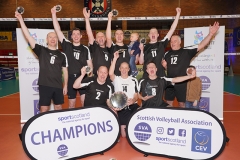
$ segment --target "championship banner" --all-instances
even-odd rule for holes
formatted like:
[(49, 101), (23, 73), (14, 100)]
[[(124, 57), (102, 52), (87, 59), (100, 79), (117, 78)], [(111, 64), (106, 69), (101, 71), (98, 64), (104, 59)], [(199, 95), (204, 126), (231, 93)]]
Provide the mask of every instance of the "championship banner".
[(22, 130), (22, 142), (24, 150), (29, 158), (32, 160), (55, 160), (59, 159), (63, 160), (68, 159), (79, 158), (102, 153), (112, 148), (116, 144), (118, 139), (120, 135), (120, 127), (116, 115), (109, 109), (104, 108), (100, 107), (93, 107), (91, 108), (78, 108), (69, 110), (51, 111), (39, 114), (31, 118), (24, 126)]
[[(190, 65), (196, 66), (197, 76), (202, 80), (202, 92), (200, 102), (200, 109), (213, 113), (217, 117), (222, 120), (223, 118), (223, 96), (224, 62), (224, 51), (225, 31), (225, 27), (221, 26), (215, 36), (211, 40), (204, 50), (199, 53), (198, 56), (194, 57)], [(197, 28), (184, 28), (184, 46), (188, 46), (197, 45), (208, 35), (209, 31), (209, 27), (201, 27)]]
[(203, 111), (194, 109), (176, 108), (146, 108), (138, 111), (132, 116), (127, 126), (127, 138), (131, 146), (136, 150), (142, 153), (146, 156), (150, 155), (161, 156), (176, 159), (202, 159), (200, 160), (214, 159), (220, 155), (223, 151), (225, 147), (226, 141), (226, 133), (224, 128), (221, 122), (217, 117), (212, 114), (208, 112)]
[(15, 70), (14, 68), (0, 67), (0, 81), (14, 79), (16, 79)]
[(108, 13), (111, 12), (111, 0), (84, 0), (84, 7), (87, 7), (90, 12), (90, 16), (91, 18), (98, 17), (108, 17)]
[(0, 32), (0, 41), (12, 41), (12, 32)]
[(240, 46), (240, 27), (236, 27), (238, 28), (234, 28), (233, 31), (233, 47), (237, 47)]
[[(16, 28), (17, 36), (17, 42), (18, 58), (19, 80), (20, 105), (21, 115), (21, 122), (25, 122), (33, 116), (39, 113), (39, 104), (38, 106), (39, 98), (39, 92), (37, 82), (38, 84), (39, 66), (39, 61), (37, 57), (35, 55), (25, 38), (20, 28)], [(46, 46), (46, 37), (49, 32), (53, 32), (53, 30), (41, 29), (29, 29), (31, 36), (35, 39), (37, 43), (41, 45)]]

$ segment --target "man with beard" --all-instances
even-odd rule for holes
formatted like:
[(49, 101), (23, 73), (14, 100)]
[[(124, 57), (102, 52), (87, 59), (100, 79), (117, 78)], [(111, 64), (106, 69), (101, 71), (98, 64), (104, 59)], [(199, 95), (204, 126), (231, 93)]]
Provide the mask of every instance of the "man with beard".
[(68, 90), (69, 108), (73, 108), (75, 107), (77, 91), (79, 91), (79, 92), (81, 96), (81, 103), (83, 106), (85, 95), (85, 91), (86, 90), (82, 89), (77, 90), (73, 88), (73, 84), (74, 82), (77, 78), (81, 74), (80, 71), (83, 66), (88, 66), (93, 69), (92, 60), (88, 47), (87, 48), (84, 44), (83, 46), (80, 41), (82, 37), (80, 29), (76, 28), (72, 30), (72, 34), (71, 36), (73, 41), (72, 43), (64, 37), (57, 19), (56, 12), (56, 6), (55, 6), (51, 9), (53, 24), (54, 28), (60, 42), (63, 50), (66, 54), (69, 62), (68, 72), (69, 76), (68, 85)]
[(143, 44), (140, 44), (141, 53), (140, 54), (139, 63), (142, 64), (143, 64), (143, 76), (144, 78), (148, 77), (146, 70), (146, 63), (152, 61), (156, 64), (157, 68), (157, 76), (161, 77), (166, 75), (163, 67), (161, 64), (161, 62), (163, 58), (165, 52), (165, 48), (166, 48), (169, 41), (177, 26), (179, 19), (181, 11), (181, 9), (180, 8), (176, 8), (177, 15), (169, 31), (162, 41), (158, 41), (159, 33), (158, 35), (158, 30), (155, 28), (150, 29), (148, 36), (149, 36), (150, 40), (149, 44), (146, 44), (143, 48)]

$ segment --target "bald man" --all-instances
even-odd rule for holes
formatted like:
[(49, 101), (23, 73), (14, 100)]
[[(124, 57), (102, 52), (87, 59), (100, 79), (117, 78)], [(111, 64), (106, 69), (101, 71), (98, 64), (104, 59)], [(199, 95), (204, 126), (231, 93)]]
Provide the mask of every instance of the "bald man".
[[(172, 50), (169, 51), (165, 53), (164, 58), (165, 60), (162, 61), (162, 65), (166, 68), (167, 72), (167, 77), (171, 78), (175, 77), (184, 76), (186, 75), (186, 71), (193, 57), (197, 55), (197, 53), (205, 47), (210, 41), (214, 35), (215, 35), (219, 28), (219, 23), (215, 22), (212, 27), (211, 25), (209, 28), (209, 34), (202, 40), (200, 44), (193, 46), (185, 48), (181, 48), (181, 38), (177, 35), (172, 36), (171, 39), (170, 43), (171, 47)], [(176, 84), (173, 86), (166, 87), (165, 98), (166, 99), (168, 104), (172, 105), (173, 103), (174, 98), (176, 97), (180, 107), (185, 107), (186, 95), (187, 81), (184, 81), (184, 82)]]
[[(68, 64), (66, 55), (58, 50), (57, 49), (57, 43), (58, 39), (56, 34), (57, 33), (53, 32), (48, 33), (47, 38), (47, 47), (42, 46), (36, 43), (35, 39), (30, 35), (28, 29), (25, 24), (21, 15), (17, 12), (15, 12), (15, 17), (19, 20), (21, 27), (23, 33), (34, 52), (37, 56), (39, 60), (39, 64), (40, 68), (38, 83), (39, 87), (39, 95), (40, 97), (39, 102), (40, 108), (40, 112), (45, 112), (49, 110), (49, 107), (52, 99), (54, 103), (54, 109), (59, 111), (62, 107), (63, 102), (64, 104), (64, 96), (67, 92), (68, 74), (68, 69), (67, 71)], [(64, 87), (62, 87), (62, 73), (63, 71), (64, 79)]]

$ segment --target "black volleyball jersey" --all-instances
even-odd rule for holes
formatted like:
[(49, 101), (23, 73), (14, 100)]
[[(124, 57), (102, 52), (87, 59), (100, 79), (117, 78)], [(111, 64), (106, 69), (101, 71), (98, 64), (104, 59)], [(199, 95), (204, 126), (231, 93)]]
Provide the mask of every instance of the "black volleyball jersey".
[(62, 67), (68, 67), (68, 63), (66, 55), (62, 52), (58, 50), (50, 50), (49, 48), (36, 44), (35, 43), (35, 48), (33, 48), (33, 50), (38, 57), (39, 61), (39, 64), (40, 68), (39, 73), (38, 85), (40, 85), (58, 88), (62, 88)]
[[(115, 45), (117, 44), (112, 44), (111, 48), (109, 48), (109, 51), (112, 56), (111, 57), (112, 60), (114, 57), (114, 52), (119, 51), (120, 51), (119, 53), (119, 57), (117, 61), (116, 62), (114, 73), (116, 76), (120, 76), (121, 74), (119, 70), (119, 68), (121, 64), (121, 63), (125, 62), (129, 64), (130, 60), (130, 56), (128, 52), (128, 46), (124, 44), (123, 46)], [(131, 73), (129, 70), (129, 74)]]
[(170, 78), (163, 78), (157, 77), (156, 79), (152, 80), (148, 78), (144, 78), (139, 80), (139, 91), (142, 95), (142, 97), (149, 96), (153, 96), (151, 95), (155, 96), (151, 98), (146, 101), (142, 100), (142, 107), (159, 107), (164, 103), (166, 103), (163, 100), (164, 91), (166, 87), (172, 84)]
[(165, 53), (164, 59), (166, 60), (167, 64), (167, 76), (170, 78), (181, 76), (185, 76), (186, 75), (186, 71), (190, 64), (191, 60), (197, 53), (197, 48), (191, 49), (187, 49), (181, 48), (178, 50), (171, 50)]
[(91, 60), (92, 59), (90, 53), (90, 52), (87, 46), (81, 44), (78, 46), (74, 46), (71, 42), (64, 38), (61, 44), (63, 50), (66, 54), (68, 59), (69, 65), (68, 70), (68, 74), (81, 74), (81, 69), (83, 66), (87, 66), (87, 60)]
[(112, 84), (110, 84), (112, 83), (107, 81), (103, 84), (102, 85), (97, 82), (97, 76), (93, 76), (95, 77), (87, 77), (82, 80), (82, 87), (86, 87), (86, 93), (85, 95), (84, 106), (101, 106), (99, 105), (107, 106), (107, 102), (106, 104), (107, 98), (108, 100), (114, 91), (114, 88)]
[(159, 41), (155, 43), (149, 43), (144, 46), (144, 56), (143, 73), (144, 71), (143, 76), (144, 78), (148, 77), (148, 73), (146, 71), (146, 64), (151, 61), (155, 63), (157, 68), (157, 75), (158, 77), (162, 77), (165, 76), (165, 72), (163, 67), (161, 63), (162, 60), (164, 56), (165, 50), (169, 41), (167, 37), (166, 37), (161, 41)]
[(104, 48), (100, 47), (95, 40), (94, 43), (89, 47), (90, 49), (91, 54), (92, 58), (93, 66), (93, 74), (96, 75), (97, 75), (97, 71), (100, 66), (106, 66), (109, 70), (111, 63), (111, 57), (109, 52), (106, 47)]

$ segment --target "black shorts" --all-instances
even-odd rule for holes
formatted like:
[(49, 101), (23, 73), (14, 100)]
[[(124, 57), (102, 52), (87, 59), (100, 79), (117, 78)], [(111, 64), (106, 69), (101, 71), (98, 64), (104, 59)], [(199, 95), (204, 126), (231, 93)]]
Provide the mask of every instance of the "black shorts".
[(133, 112), (134, 113), (137, 109), (139, 107), (137, 103), (134, 104), (130, 105), (130, 106), (123, 109), (122, 110), (117, 112), (118, 113), (118, 117), (119, 119), (120, 125), (126, 125), (128, 123), (129, 119)]
[(63, 90), (62, 88), (58, 88), (46, 86), (39, 85), (39, 94), (40, 98), (39, 101), (39, 106), (49, 106), (51, 104), (51, 100), (53, 100), (54, 104), (57, 105), (63, 104), (64, 102)]
[(186, 95), (187, 85), (187, 81), (186, 81), (179, 83), (174, 83), (176, 84), (172, 86), (168, 86), (165, 91), (165, 100), (172, 101), (173, 101), (176, 96), (178, 102), (185, 102), (186, 100)]
[(72, 74), (68, 76), (68, 94), (67, 92), (68, 96), (68, 99), (75, 99), (77, 94), (77, 90), (81, 96), (82, 95), (86, 93), (86, 88), (75, 89), (74, 90), (73, 85), (75, 81), (80, 75), (78, 74)]

